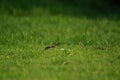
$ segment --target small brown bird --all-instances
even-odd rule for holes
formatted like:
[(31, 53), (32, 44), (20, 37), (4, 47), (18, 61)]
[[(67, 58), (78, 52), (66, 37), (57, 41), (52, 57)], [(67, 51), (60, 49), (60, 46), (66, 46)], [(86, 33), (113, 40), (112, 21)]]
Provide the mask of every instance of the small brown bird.
[(55, 43), (49, 46), (45, 47), (45, 51), (46, 50), (52, 49), (60, 45), (60, 42), (56, 42), (58, 43)]
[(96, 47), (97, 50), (105, 50), (105, 48), (103, 47)]

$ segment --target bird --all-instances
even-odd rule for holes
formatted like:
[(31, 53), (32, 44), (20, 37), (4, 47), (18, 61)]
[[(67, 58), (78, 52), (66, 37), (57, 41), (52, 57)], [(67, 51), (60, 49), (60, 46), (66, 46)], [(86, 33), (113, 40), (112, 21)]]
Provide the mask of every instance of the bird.
[(45, 47), (45, 51), (46, 50), (52, 49), (60, 45), (60, 42), (56, 42), (58, 43), (55, 43), (49, 46)]

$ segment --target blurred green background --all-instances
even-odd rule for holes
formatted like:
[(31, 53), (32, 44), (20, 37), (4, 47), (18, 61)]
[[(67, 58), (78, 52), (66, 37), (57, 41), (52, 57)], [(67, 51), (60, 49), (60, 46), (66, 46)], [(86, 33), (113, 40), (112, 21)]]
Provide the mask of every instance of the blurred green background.
[[(34, 15), (40, 14), (42, 11), (46, 11), (52, 14), (58, 14), (74, 16), (80, 17), (78, 16), (84, 16), (93, 18), (100, 16), (100, 17), (104, 16), (112, 18), (112, 17), (117, 18), (119, 18), (120, 8), (119, 10), (120, 6), (120, 0), (19, 0), (21, 1), (15, 0), (0, 0), (0, 13), (2, 14), (19, 15), (26, 15), (33, 14), (34, 12)], [(37, 8), (36, 13), (35, 10), (36, 8)], [(32, 10), (33, 10), (34, 10), (33, 12)]]

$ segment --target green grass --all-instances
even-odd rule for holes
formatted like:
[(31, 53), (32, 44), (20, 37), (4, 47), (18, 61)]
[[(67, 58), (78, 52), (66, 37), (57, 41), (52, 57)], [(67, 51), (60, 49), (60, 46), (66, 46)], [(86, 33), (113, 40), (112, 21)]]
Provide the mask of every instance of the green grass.
[[(96, 16), (90, 14), (92, 14), (89, 9), (88, 12), (89, 13), (84, 15), (84, 11), (88, 10), (86, 9), (83, 11), (73, 13), (72, 11), (76, 11), (79, 9), (73, 10), (76, 8), (72, 7), (69, 7), (69, 6), (62, 10), (61, 9), (57, 10), (56, 11), (54, 7), (50, 8), (53, 9), (53, 12), (48, 11), (48, 10), (41, 7), (31, 9), (31, 10), (26, 11), (22, 10), (14, 9), (12, 13), (6, 12), (7, 10), (3, 11), (0, 15), (0, 80), (120, 80), (120, 21), (118, 17), (116, 20), (117, 15), (109, 16), (100, 16), (100, 14), (94, 15)], [(60, 45), (53, 49), (48, 50), (44, 50), (45, 47), (57, 42), (60, 42)], [(77, 14), (81, 13), (80, 16)]]

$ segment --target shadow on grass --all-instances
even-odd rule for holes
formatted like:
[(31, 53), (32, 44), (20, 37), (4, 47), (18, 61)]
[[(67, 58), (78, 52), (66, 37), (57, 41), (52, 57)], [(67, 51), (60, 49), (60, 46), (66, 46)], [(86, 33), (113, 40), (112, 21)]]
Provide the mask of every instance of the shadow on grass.
[(119, 20), (120, 18), (120, 12), (119, 7), (120, 9), (119, 3), (120, 1), (118, 0), (112, 1), (114, 0), (90, 0), (92, 1), (88, 0), (18, 0), (20, 1), (16, 0), (0, 0), (0, 10), (1, 10), (0, 12), (4, 14), (4, 13), (12, 15), (18, 15), (22, 16), (31, 14), (29, 12), (33, 10), (33, 9), (37, 9), (38, 11), (42, 9), (44, 14), (44, 11), (46, 11), (53, 15), (57, 15), (58, 14), (67, 16), (80, 17), (85, 17), (95, 19), (93, 18), (102, 17), (107, 17), (107, 18)]

